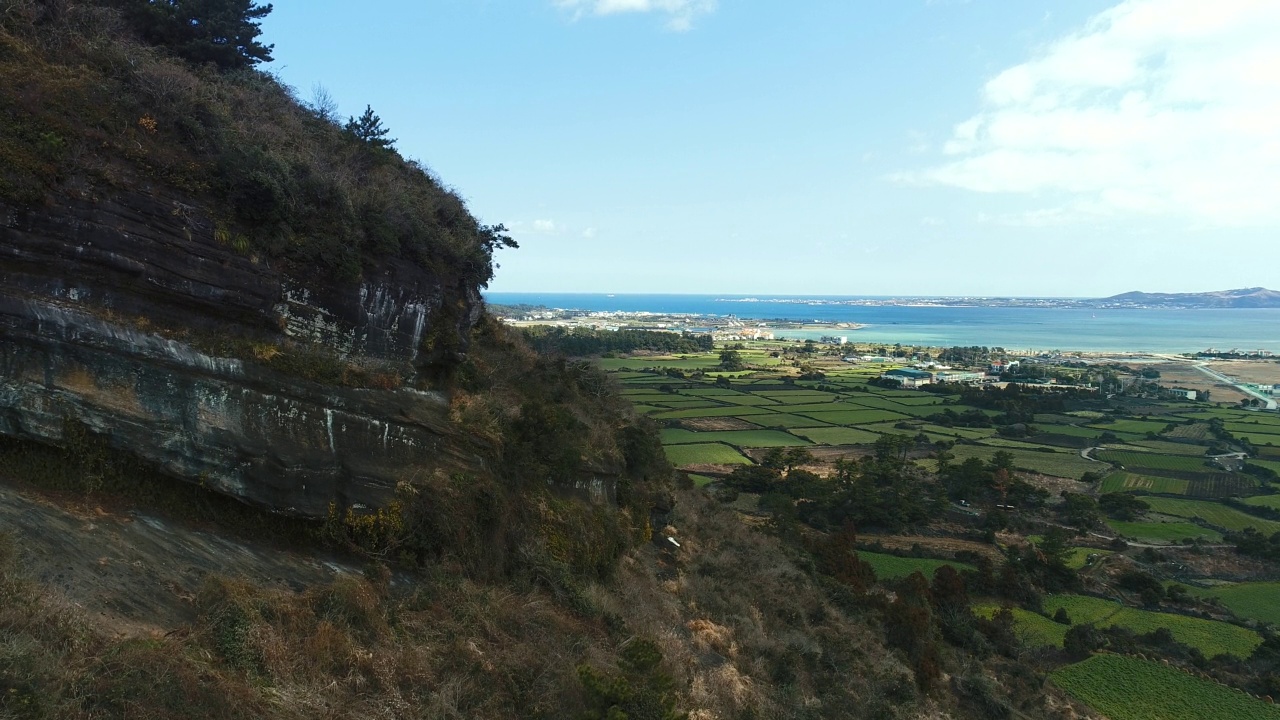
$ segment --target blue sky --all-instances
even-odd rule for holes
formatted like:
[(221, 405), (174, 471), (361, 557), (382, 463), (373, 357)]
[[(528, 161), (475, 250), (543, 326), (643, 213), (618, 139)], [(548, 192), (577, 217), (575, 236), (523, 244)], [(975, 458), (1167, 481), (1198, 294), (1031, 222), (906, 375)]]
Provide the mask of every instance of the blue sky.
[(1280, 4), (1269, 0), (1072, 0), (920, 0), (772, 2), (740, 0), (391, 0), (359, 7), (333, 0), (278, 0), (264, 27), (264, 40), (275, 44), (273, 70), (305, 100), (322, 84), (349, 116), (372, 104), (407, 157), (419, 159), (459, 192), (482, 221), (508, 224), (522, 247), (502, 252), (494, 291), (852, 294), (1106, 295), (1131, 290), (1192, 291), (1280, 284), (1280, 22)]

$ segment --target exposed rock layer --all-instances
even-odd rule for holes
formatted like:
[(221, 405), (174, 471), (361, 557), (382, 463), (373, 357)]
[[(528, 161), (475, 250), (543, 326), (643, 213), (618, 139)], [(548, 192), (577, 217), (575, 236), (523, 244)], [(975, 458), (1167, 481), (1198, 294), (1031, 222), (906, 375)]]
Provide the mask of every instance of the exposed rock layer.
[(29, 211), (0, 206), (0, 434), (58, 444), (67, 420), (79, 421), (108, 438), (113, 446), (136, 454), (172, 474), (274, 510), (308, 516), (324, 515), (331, 504), (381, 506), (393, 497), (397, 483), (437, 468), (481, 468), (488, 450), (451, 428), (443, 396), (411, 389), (375, 390), (322, 385), (272, 370), (262, 363), (201, 352), (207, 341), (231, 338), (268, 352), (297, 342), (323, 348), (355, 366), (422, 366), (424, 338), (453, 332), (460, 348), (482, 309), (477, 290), (444, 280), (406, 263), (389, 262), (359, 283), (338, 284), (241, 255), (214, 240), (214, 223), (181, 198), (138, 192), (102, 200), (85, 194)]

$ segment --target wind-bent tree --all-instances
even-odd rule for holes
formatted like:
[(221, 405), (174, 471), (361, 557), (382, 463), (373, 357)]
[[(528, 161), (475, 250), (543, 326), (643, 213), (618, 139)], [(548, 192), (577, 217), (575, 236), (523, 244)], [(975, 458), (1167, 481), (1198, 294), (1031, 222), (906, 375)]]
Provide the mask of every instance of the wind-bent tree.
[(273, 9), (271, 4), (257, 5), (255, 0), (115, 0), (128, 20), (137, 30), (144, 41), (167, 49), (180, 57), (195, 63), (211, 62), (224, 69), (238, 69), (272, 61), (271, 52), (274, 45), (264, 45), (258, 41), (261, 31), (259, 24)]

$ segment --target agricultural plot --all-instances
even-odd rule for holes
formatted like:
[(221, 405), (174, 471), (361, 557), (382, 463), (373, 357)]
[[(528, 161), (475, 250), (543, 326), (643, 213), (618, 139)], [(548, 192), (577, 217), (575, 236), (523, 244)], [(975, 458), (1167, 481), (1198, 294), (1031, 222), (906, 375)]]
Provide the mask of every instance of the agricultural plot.
[(926, 424), (921, 427), (925, 431), (954, 437), (975, 440), (993, 436), (996, 432), (994, 428), (977, 428), (947, 427), (939, 425)]
[(829, 392), (805, 390), (779, 391), (770, 391), (766, 390), (758, 391), (753, 390), (753, 394), (787, 405), (820, 403), (833, 401), (838, 396)]
[(686, 409), (713, 408), (724, 407), (723, 404), (706, 399), (688, 398), (677, 396), (666, 396), (665, 399), (649, 401), (647, 404), (656, 405), (673, 409)]
[(1209, 542), (1218, 542), (1222, 540), (1222, 536), (1219, 532), (1187, 522), (1128, 522), (1109, 520), (1108, 525), (1118, 534), (1141, 542), (1154, 543), (1176, 543), (1197, 538)]
[(1118, 471), (1110, 474), (1101, 481), (1099, 488), (1100, 493), (1106, 493), (1132, 491), (1143, 491), (1152, 493), (1173, 494), (1185, 494), (1189, 485), (1187, 480), (1139, 475), (1139, 474)]
[(1258, 620), (1280, 626), (1280, 582), (1246, 582), (1209, 588), (1188, 587), (1188, 591), (1192, 594), (1201, 597), (1211, 597), (1219, 599), (1221, 603), (1239, 617)]
[[(1039, 614), (1020, 608), (1010, 608), (1014, 621), (1014, 633), (1023, 644), (1029, 647), (1062, 647), (1069, 626), (1058, 623)], [(984, 604), (973, 606), (974, 615), (989, 619), (993, 617), (999, 609), (997, 605)]]
[(1250, 464), (1269, 469), (1279, 474), (1280, 474), (1280, 461), (1274, 460), (1253, 458), (1248, 461)]
[(1263, 639), (1254, 631), (1224, 622), (1131, 608), (1112, 601), (1081, 595), (1055, 595), (1045, 598), (1044, 609), (1051, 617), (1060, 608), (1065, 609), (1073, 624), (1090, 623), (1098, 627), (1122, 627), (1138, 634), (1145, 634), (1166, 627), (1179, 642), (1198, 649), (1207, 657), (1225, 654), (1246, 659)]
[(905, 420), (907, 416), (885, 410), (871, 409), (855, 410), (851, 409), (818, 411), (800, 411), (794, 409), (790, 411), (823, 422), (840, 425), (861, 425), (896, 420)]
[(776, 429), (697, 432), (676, 428), (666, 428), (661, 431), (663, 445), (672, 445), (715, 442), (728, 444), (740, 448), (761, 448), (800, 446), (811, 444), (807, 441)]
[(1280, 448), (1280, 435), (1270, 434), (1263, 434), (1255, 432), (1235, 432), (1234, 435), (1239, 438), (1247, 438), (1250, 442), (1256, 446), (1267, 446)]
[(772, 413), (770, 409), (754, 406), (734, 406), (724, 407), (719, 407), (674, 410), (653, 415), (657, 419), (679, 419), (701, 417), (743, 416)]
[[(1242, 501), (1249, 505), (1270, 508), (1276, 510), (1280, 510), (1280, 494), (1273, 494), (1271, 495), (1262, 495), (1248, 498)], [(1280, 601), (1280, 595), (1276, 598)]]
[(1280, 717), (1280, 708), (1213, 682), (1155, 662), (1111, 654), (1100, 654), (1053, 672), (1050, 676), (1054, 683), (1112, 720), (1275, 720)]
[(769, 406), (779, 406), (774, 400), (763, 397), (758, 397), (754, 395), (731, 395), (729, 396), (716, 396), (709, 398), (724, 403), (738, 405)]
[(1179, 425), (1168, 432), (1164, 433), (1165, 437), (1199, 441), (1208, 441), (1211, 437), (1209, 430), (1209, 426), (1205, 423), (1195, 423), (1190, 425)]
[(1268, 520), (1252, 516), (1238, 510), (1211, 501), (1178, 499), (1161, 497), (1150, 497), (1144, 499), (1151, 507), (1152, 511), (1173, 516), (1189, 518), (1199, 518), (1211, 526), (1232, 531), (1240, 531), (1247, 527), (1254, 527), (1259, 531), (1269, 535), (1280, 531), (1280, 522)]
[(911, 558), (867, 551), (857, 551), (858, 557), (872, 566), (878, 580), (894, 579), (905, 577), (918, 570), (927, 578), (931, 578), (935, 570), (941, 566), (948, 565), (959, 571), (975, 569), (970, 565), (952, 560), (942, 560), (926, 558)]
[(1107, 423), (1093, 423), (1089, 426), (1096, 428), (1102, 432), (1109, 431), (1117, 433), (1124, 433), (1145, 434), (1149, 432), (1158, 433), (1164, 430), (1169, 422), (1123, 419)]
[(1205, 471), (1209, 469), (1202, 457), (1173, 456), (1151, 453), (1127, 451), (1104, 450), (1096, 453), (1097, 459), (1107, 462), (1116, 462), (1127, 468), (1142, 468), (1194, 472)]
[(970, 457), (975, 457), (987, 461), (998, 451), (1010, 452), (1014, 457), (1015, 467), (1051, 476), (1078, 479), (1086, 472), (1095, 472), (1108, 469), (1105, 465), (1082, 458), (1078, 453), (1044, 452), (1005, 449), (996, 447), (969, 445), (957, 445), (950, 451), (955, 457), (957, 462), (962, 462)]
[(1133, 445), (1146, 451), (1170, 455), (1180, 455), (1202, 457), (1207, 449), (1204, 445), (1156, 440), (1140, 440), (1134, 442)]
[(663, 447), (668, 459), (675, 467), (681, 467), (697, 464), (751, 464), (751, 461), (735, 449), (727, 445), (719, 443), (708, 443), (704, 444), (670, 445)]
[(1224, 473), (1216, 473), (1203, 477), (1196, 478), (1190, 481), (1186, 494), (1191, 497), (1208, 498), (1225, 498), (1251, 495), (1257, 491), (1259, 484), (1257, 479), (1247, 475)]
[(882, 436), (876, 433), (856, 428), (838, 427), (823, 427), (821, 428), (803, 428), (792, 430), (793, 434), (803, 437), (817, 444), (826, 445), (872, 444)]
[(1103, 432), (1095, 428), (1061, 424), (1055, 425), (1047, 425), (1042, 424), (1037, 425), (1043, 432), (1087, 438), (1096, 438)]
[(689, 473), (688, 476), (693, 483), (695, 487), (704, 487), (715, 481), (714, 479), (708, 476), (699, 474)]
[(780, 412), (747, 416), (750, 421), (764, 427), (788, 428), (806, 427), (804, 428), (827, 426), (827, 424), (807, 417)]

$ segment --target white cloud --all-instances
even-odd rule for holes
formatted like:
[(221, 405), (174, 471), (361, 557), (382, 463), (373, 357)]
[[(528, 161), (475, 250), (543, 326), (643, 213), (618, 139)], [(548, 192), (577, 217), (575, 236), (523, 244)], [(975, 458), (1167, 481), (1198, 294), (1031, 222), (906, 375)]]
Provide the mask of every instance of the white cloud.
[(598, 230), (594, 227), (588, 227), (582, 231), (581, 236), (585, 239), (594, 239), (597, 235)]
[(510, 228), (513, 233), (519, 235), (531, 234), (548, 235), (557, 233), (561, 228), (556, 222), (550, 219), (537, 219), (530, 221), (518, 221), (512, 222)]
[(575, 18), (587, 15), (605, 16), (626, 13), (647, 13), (654, 12), (666, 16), (666, 26), (673, 31), (682, 32), (690, 30), (696, 18), (713, 12), (717, 5), (717, 0), (554, 0), (556, 6), (572, 12)]
[(1027, 62), (1005, 70), (985, 83), (982, 112), (956, 125), (943, 150), (952, 159), (923, 173), (897, 176), (903, 180), (950, 185), (985, 193), (1037, 194), (1067, 208), (1043, 212), (1036, 222), (1070, 221), (1071, 215), (1128, 214), (1177, 216), (1212, 225), (1267, 225), (1280, 222), (1280, 3), (1273, 0), (1128, 0), (1092, 18), (1082, 30), (1053, 43)]

